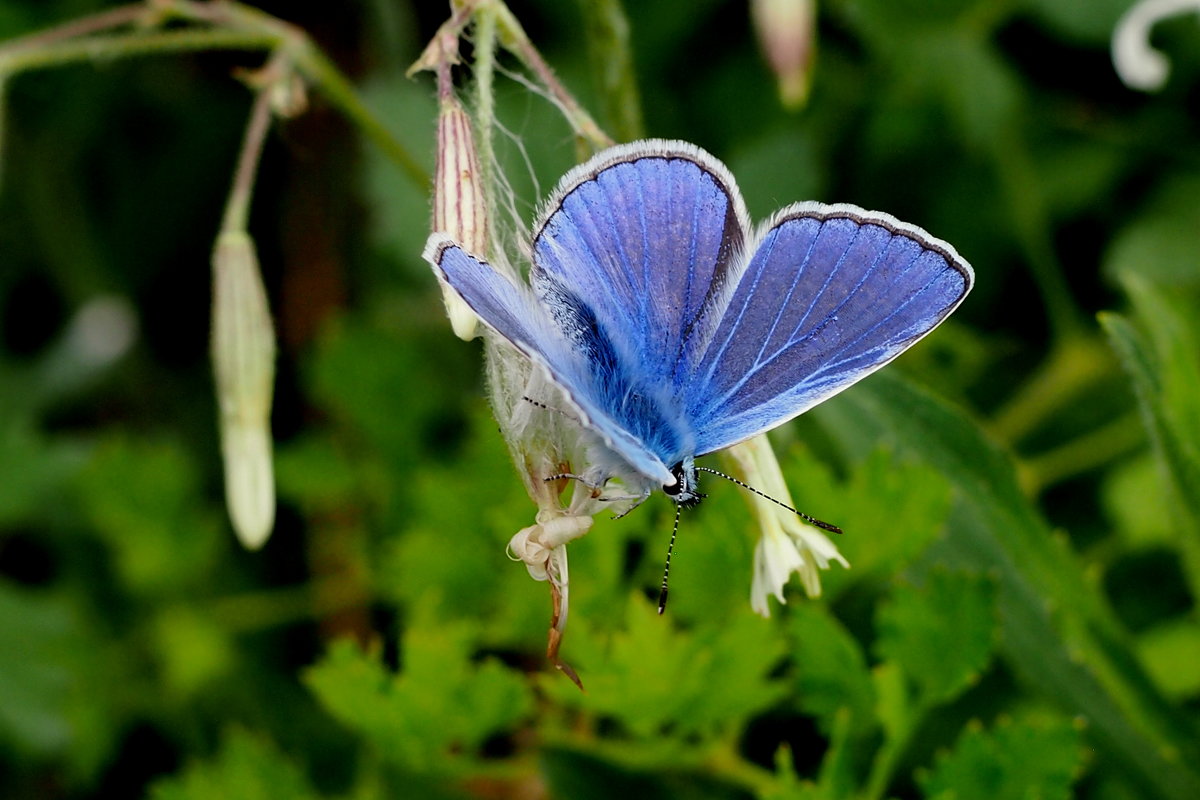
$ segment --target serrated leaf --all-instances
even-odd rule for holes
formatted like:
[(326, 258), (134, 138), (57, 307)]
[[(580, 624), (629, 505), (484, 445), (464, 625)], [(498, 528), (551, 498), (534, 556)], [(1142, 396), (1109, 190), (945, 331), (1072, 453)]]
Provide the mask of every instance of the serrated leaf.
[[(835, 543), (852, 566), (849, 570), (831, 569), (823, 578), (830, 597), (834, 599), (850, 585), (888, 577), (905, 568), (938, 536), (943, 533), (950, 506), (951, 492), (947, 479), (928, 465), (900, 460), (886, 449), (876, 449), (857, 465), (847, 484), (841, 486), (825, 484), (806, 475), (794, 475), (794, 468), (786, 468), (790, 486), (797, 487), (797, 499), (826, 494), (825, 503), (836, 508), (833, 519), (847, 534), (835, 538)], [(788, 458), (789, 465), (800, 464), (805, 458)]]
[(418, 773), (453, 772), (467, 768), (461, 763), (474, 757), (482, 741), (515, 725), (533, 709), (529, 688), (520, 676), (490, 660), (477, 665), (472, 662), (472, 643), (478, 636), (474, 628), (466, 623), (436, 622), (426, 614), (421, 624), (407, 630), (402, 640), (402, 669), (398, 674), (387, 671), (376, 654), (366, 653), (351, 641), (336, 642), (318, 664), (306, 671), (305, 682), (334, 717), (366, 739), (386, 760)]
[(874, 717), (876, 698), (864, 654), (858, 643), (824, 607), (814, 604), (803, 604), (791, 609), (787, 623), (792, 639), (791, 657), (794, 664), (795, 686), (800, 708), (820, 719), (824, 728), (828, 731), (839, 711), (846, 710), (858, 729), (870, 725)]
[(1079, 773), (1082, 755), (1079, 732), (1070, 721), (1057, 719), (1038, 723), (1003, 721), (990, 731), (986, 731), (977, 723), (968, 726), (949, 753), (939, 756), (932, 771), (918, 778), (925, 797), (941, 800), (973, 800), (978, 797), (993, 800), (1065, 800), (1072, 797), (1072, 786)]
[(155, 800), (210, 800), (218, 797), (227, 800), (273, 800), (277, 798), (300, 800), (319, 796), (308, 782), (301, 769), (265, 737), (240, 729), (235, 729), (226, 735), (219, 752), (209, 761), (192, 763), (180, 774), (161, 780), (152, 786), (149, 796)]
[(923, 586), (899, 585), (887, 601), (879, 606), (876, 623), (878, 634), (877, 650), (883, 658), (898, 664), (918, 690), (917, 704), (928, 706), (950, 700), (976, 681), (990, 659), (994, 645), (996, 625), (993, 588), (990, 582), (969, 573), (936, 570), (930, 573)]
[(625, 612), (627, 627), (607, 637), (598, 637), (582, 624), (571, 629), (574, 665), (584, 679), (587, 694), (581, 694), (557, 675), (545, 686), (560, 702), (619, 720), (635, 736), (648, 739), (659, 737), (667, 730), (676, 735), (711, 734), (714, 730), (736, 728), (752, 715), (784, 696), (783, 683), (768, 676), (783, 656), (784, 647), (773, 626), (748, 610), (730, 616), (722, 625), (684, 632), (673, 628), (669, 619), (657, 614), (655, 606), (640, 595), (631, 596)]
[(1186, 800), (1200, 795), (1200, 782), (1193, 729), (1155, 688), (1142, 667), (1129, 658), (1129, 639), (1061, 539), (1056, 538), (1022, 493), (1010, 460), (963, 415), (901, 380), (896, 373), (883, 371), (812, 412), (852, 452), (866, 453), (888, 440), (941, 471), (958, 489), (945, 540), (937, 544), (937, 557), (954, 566), (985, 572), (996, 581), (1002, 653), (1026, 682), (1069, 713), (1086, 718), (1104, 752), (1131, 767), (1163, 797)]
[(102, 442), (82, 474), (79, 485), (85, 512), (95, 530), (116, 555), (116, 564), (126, 585), (133, 591), (156, 594), (177, 592), (181, 587), (204, 579), (204, 567), (217, 555), (222, 527), (209, 509), (203, 507), (203, 494), (194, 463), (178, 444), (168, 441), (135, 440), (117, 436)]

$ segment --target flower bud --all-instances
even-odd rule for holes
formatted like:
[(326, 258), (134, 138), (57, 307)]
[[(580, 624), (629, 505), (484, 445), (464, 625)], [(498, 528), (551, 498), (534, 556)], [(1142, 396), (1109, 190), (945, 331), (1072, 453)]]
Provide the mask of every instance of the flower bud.
[[(433, 231), (447, 234), (468, 251), (486, 257), (488, 234), (485, 193), (481, 183), (481, 177), (470, 118), (451, 92), (442, 97), (438, 120), (435, 182), (433, 194)], [(443, 296), (454, 334), (465, 341), (477, 336), (478, 319), (461, 298), (448, 287), (442, 286)]]
[(212, 335), (212, 353), (217, 390), (227, 506), (235, 532), (244, 546), (253, 550), (263, 546), (274, 525), (275, 503), (270, 422), (274, 378), (275, 340), (267, 300), (252, 239), (243, 230), (220, 233), (213, 256), (214, 281)]
[(751, 0), (751, 16), (760, 45), (769, 64), (777, 79), (781, 103), (786, 108), (795, 110), (802, 107), (808, 98), (815, 47), (815, 27), (816, 7), (815, 0)]

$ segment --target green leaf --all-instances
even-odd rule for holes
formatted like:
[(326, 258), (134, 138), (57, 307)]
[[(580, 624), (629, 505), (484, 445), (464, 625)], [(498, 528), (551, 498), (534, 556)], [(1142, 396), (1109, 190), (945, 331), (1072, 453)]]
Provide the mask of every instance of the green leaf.
[(790, 486), (795, 487), (797, 501), (805, 509), (820, 496), (827, 507), (834, 509), (828, 519), (847, 532), (833, 540), (851, 565), (851, 570), (833, 569), (822, 576), (830, 597), (835, 598), (849, 586), (866, 581), (885, 579), (905, 568), (939, 536), (943, 534), (951, 499), (950, 483), (935, 469), (910, 459), (902, 460), (884, 447), (873, 451), (855, 467), (848, 483), (840, 486), (812, 479), (812, 466), (805, 466), (803, 474), (795, 471), (806, 459), (799, 456), (787, 458), (785, 470)]
[(885, 370), (812, 412), (851, 453), (872, 452), (881, 442), (891, 442), (939, 470), (958, 490), (945, 539), (935, 545), (930, 559), (985, 573), (994, 580), (1001, 628), (1001, 653), (1025, 681), (1068, 713), (1086, 718), (1096, 743), (1135, 771), (1162, 796), (1180, 800), (1200, 796), (1200, 775), (1192, 765), (1200, 762), (1193, 725), (1172, 708), (1131, 655), (1131, 642), (1060, 537), (1056, 537), (1021, 491), (1010, 459), (962, 415)]
[(1195, 246), (1196, 231), (1200, 229), (1200, 208), (1194, 199), (1200, 195), (1200, 178), (1192, 171), (1172, 171), (1155, 188), (1153, 194), (1140, 213), (1113, 238), (1104, 256), (1103, 271), (1111, 281), (1123, 280), (1125, 275), (1134, 275), (1160, 284), (1179, 287), (1200, 285), (1200, 266), (1197, 262)]
[(898, 663), (918, 689), (918, 704), (928, 706), (948, 701), (976, 682), (990, 659), (994, 646), (996, 625), (993, 588), (990, 582), (968, 573), (935, 570), (928, 575), (923, 586), (900, 585), (878, 609), (876, 625), (878, 632), (877, 650), (884, 659)]
[(1162, 624), (1144, 633), (1139, 639), (1137, 645), (1138, 654), (1150, 673), (1168, 695), (1182, 699), (1189, 699), (1200, 696), (1200, 670), (1183, 668), (1179, 665), (1200, 665), (1200, 626), (1190, 617)]
[(556, 674), (543, 683), (559, 702), (620, 721), (636, 738), (655, 739), (669, 732), (672, 736), (711, 735), (714, 731), (737, 729), (751, 716), (784, 696), (783, 683), (768, 676), (783, 657), (784, 645), (774, 626), (749, 612), (748, 605), (719, 624), (684, 632), (673, 628), (669, 610), (665, 617), (657, 614), (655, 605), (639, 595), (632, 595), (625, 608), (626, 627), (606, 637), (597, 636), (583, 619), (571, 629), (572, 664), (582, 676), (587, 692), (582, 694)]
[(873, 723), (876, 703), (872, 681), (862, 649), (857, 642), (825, 607), (814, 603), (802, 603), (790, 609), (787, 623), (792, 642), (791, 657), (794, 664), (795, 686), (799, 705), (802, 710), (819, 718), (827, 731), (833, 725), (840, 711), (847, 711), (855, 727), (860, 730)]
[(263, 736), (240, 729), (233, 729), (224, 737), (220, 750), (212, 760), (192, 763), (180, 774), (161, 780), (152, 786), (149, 796), (155, 800), (211, 800), (218, 797), (227, 800), (273, 800), (278, 797), (299, 800), (319, 797), (299, 767)]
[(912, 708), (905, 676), (897, 662), (885, 662), (877, 666), (872, 672), (872, 678), (875, 694), (878, 699), (876, 712), (889, 742), (903, 741), (912, 725), (914, 709)]
[[(775, 781), (770, 785), (759, 790), (756, 795), (759, 800), (833, 800), (840, 795), (831, 793), (825, 787), (807, 780), (803, 780), (796, 775), (791, 748), (782, 744), (776, 754)], [(835, 751), (839, 753), (843, 751), (835, 742), (827, 753), (823, 763), (827, 763), (837, 758)]]
[(1138, 331), (1124, 318), (1115, 314), (1101, 314), (1100, 321), (1134, 386), (1142, 416), (1155, 450), (1180, 530), (1176, 540), (1183, 551), (1193, 592), (1200, 592), (1200, 415), (1195, 398), (1200, 397), (1200, 366), (1195, 361), (1196, 349), (1187, 349), (1197, 343), (1186, 323), (1166, 297), (1150, 286), (1129, 276), (1125, 282), (1141, 309), (1141, 318), (1152, 328), (1153, 350)]
[(918, 777), (925, 797), (941, 800), (973, 800), (977, 798), (992, 800), (1065, 800), (1072, 797), (1072, 785), (1080, 772), (1082, 751), (1078, 729), (1069, 721), (1060, 718), (1037, 722), (1001, 721), (990, 733), (977, 723), (968, 725), (950, 753), (941, 755), (930, 772)]
[(467, 768), (463, 763), (476, 757), (479, 748), (486, 738), (512, 728), (533, 709), (529, 686), (518, 675), (489, 659), (477, 666), (472, 660), (472, 648), (478, 632), (470, 624), (429, 619), (428, 612), (402, 639), (402, 670), (390, 674), (376, 654), (366, 653), (349, 640), (335, 643), (321, 661), (306, 672), (305, 682), (334, 717), (366, 739), (387, 760), (416, 773), (458, 772)]
[(205, 579), (207, 566), (215, 561), (223, 534), (232, 531), (203, 504), (203, 495), (194, 463), (178, 444), (170, 442), (115, 436), (101, 443), (81, 476), (79, 487), (86, 514), (97, 532), (115, 554), (117, 566), (126, 586), (136, 593), (171, 594)]
[(110, 687), (115, 683), (106, 643), (95, 635), (96, 629), (67, 598), (57, 593), (34, 591), (0, 580), (0, 742), (30, 763), (67, 759), (70, 780), (89, 778), (105, 761), (119, 734)]

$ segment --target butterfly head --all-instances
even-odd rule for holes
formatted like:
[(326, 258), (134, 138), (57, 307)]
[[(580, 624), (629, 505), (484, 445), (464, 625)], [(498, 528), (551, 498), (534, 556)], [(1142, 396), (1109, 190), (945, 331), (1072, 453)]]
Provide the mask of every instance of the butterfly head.
[(683, 508), (687, 508), (698, 504), (706, 495), (698, 492), (698, 481), (697, 472), (693, 458), (689, 456), (670, 469), (676, 480), (673, 485), (664, 485), (662, 489), (677, 505)]

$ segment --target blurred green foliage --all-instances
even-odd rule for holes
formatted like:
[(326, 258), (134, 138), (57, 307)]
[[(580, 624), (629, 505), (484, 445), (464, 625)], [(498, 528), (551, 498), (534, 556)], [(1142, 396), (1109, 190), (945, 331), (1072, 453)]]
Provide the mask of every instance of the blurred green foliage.
[[(748, 608), (755, 525), (735, 487), (705, 484), (711, 498), (683, 520), (666, 617), (652, 604), (673, 509), (661, 498), (571, 544), (571, 613), (562, 652), (588, 687), (583, 694), (544, 660), (550, 598), (503, 549), (534, 512), (483, 400), (479, 348), (453, 339), (421, 250), (429, 227), (428, 187), (415, 183), (314, 92), (308, 113), (278, 125), (263, 160), (251, 219), (282, 344), (274, 419), (280, 510), (273, 538), (255, 554), (237, 547), (223, 504), (215, 403), (207, 358), (210, 254), (251, 98), (230, 74), (261, 63), (261, 55), (223, 52), (108, 61), (17, 75), (4, 82), (0, 276), (0, 796), (283, 797), (1096, 798), (1199, 797), (1200, 578), (1200, 26), (1183, 17), (1154, 29), (1173, 66), (1164, 90), (1144, 96), (1120, 85), (1110, 63), (1109, 36), (1129, 0), (828, 0), (820, 5), (813, 91), (803, 112), (782, 109), (741, 3), (626, 3), (635, 91), (601, 67), (625, 63), (612, 0), (515, 0), (509, 6), (570, 90), (613, 131), (690, 139), (728, 162), (756, 219), (795, 199), (839, 200), (888, 211), (952, 242), (976, 268), (977, 288), (954, 319), (896, 364), (774, 434), (798, 506), (847, 530), (837, 543), (853, 566), (824, 574), (824, 597), (809, 601), (795, 584), (767, 621)], [(402, 75), (448, 11), (439, 4), (377, 0), (344, 4), (261, 2), (260, 8), (300, 25), (350, 75), (395, 138), (431, 169), (436, 108), (429, 77)], [(498, 75), (498, 157), (514, 198), (496, 232), (518, 237), (546, 189), (578, 158), (570, 130), (551, 102)], [(8, 39), (107, 8), (96, 0), (0, 0), (0, 38)]]

